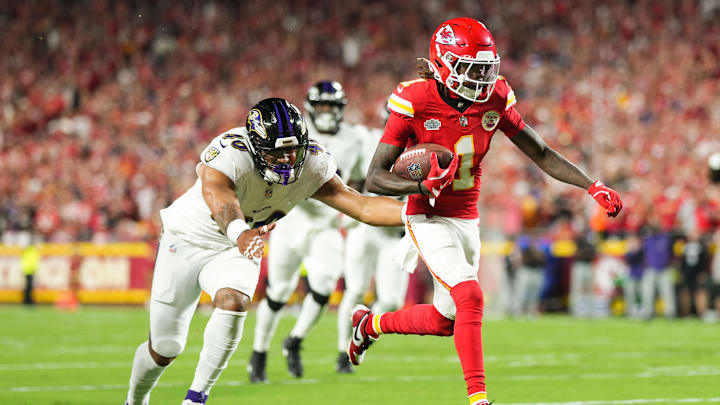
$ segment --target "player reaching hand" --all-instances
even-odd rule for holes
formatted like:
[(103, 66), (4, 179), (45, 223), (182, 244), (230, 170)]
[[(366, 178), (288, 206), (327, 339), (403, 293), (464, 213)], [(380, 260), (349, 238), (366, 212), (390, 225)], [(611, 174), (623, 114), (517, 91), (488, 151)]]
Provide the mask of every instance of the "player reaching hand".
[(226, 367), (242, 336), (245, 319), (258, 281), (263, 245), (261, 236), (272, 229), (273, 225), (303, 199), (312, 198), (370, 225), (401, 226), (401, 202), (391, 198), (364, 196), (346, 186), (336, 174), (337, 164), (321, 145), (309, 141), (305, 122), (299, 110), (284, 99), (270, 98), (261, 101), (249, 111), (245, 127), (232, 129), (214, 138), (202, 153), (197, 168), (198, 179), (190, 189), (161, 212), (163, 228), (155, 264), (150, 303), (150, 338), (138, 346), (135, 353), (126, 405), (148, 405), (151, 391), (165, 369), (184, 349), (192, 316), (202, 291), (209, 294), (215, 307), (204, 330), (203, 345), (193, 380), (182, 405), (205, 404), (212, 388)]

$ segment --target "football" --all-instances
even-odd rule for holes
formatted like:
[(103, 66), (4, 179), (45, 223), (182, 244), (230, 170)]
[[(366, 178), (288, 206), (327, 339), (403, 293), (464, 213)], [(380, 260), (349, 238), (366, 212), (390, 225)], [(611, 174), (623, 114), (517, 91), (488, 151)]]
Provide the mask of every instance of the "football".
[(438, 161), (441, 168), (446, 168), (453, 159), (453, 153), (442, 145), (430, 143), (423, 143), (408, 148), (399, 155), (390, 171), (406, 179), (418, 181), (425, 179), (430, 171), (430, 157), (433, 152), (437, 155)]

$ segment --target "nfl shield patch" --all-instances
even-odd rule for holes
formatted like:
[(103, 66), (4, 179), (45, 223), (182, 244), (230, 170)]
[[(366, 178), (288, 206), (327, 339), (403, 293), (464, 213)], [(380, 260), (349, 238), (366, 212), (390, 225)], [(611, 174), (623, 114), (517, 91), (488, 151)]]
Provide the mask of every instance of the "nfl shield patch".
[(422, 169), (420, 164), (415, 162), (416, 163), (411, 163), (407, 168), (410, 179), (417, 180), (417, 181), (422, 180), (423, 176), (423, 174)]
[(209, 162), (219, 155), (220, 151), (216, 148), (214, 147), (210, 147), (206, 152), (204, 158), (205, 162)]

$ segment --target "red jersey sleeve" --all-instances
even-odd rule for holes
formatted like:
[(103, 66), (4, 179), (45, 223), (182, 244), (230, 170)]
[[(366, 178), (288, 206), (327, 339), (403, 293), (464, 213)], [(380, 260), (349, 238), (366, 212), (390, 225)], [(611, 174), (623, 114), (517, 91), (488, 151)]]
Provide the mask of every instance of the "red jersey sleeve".
[(501, 117), (498, 127), (508, 138), (512, 137), (525, 127), (525, 123), (522, 117), (515, 107), (512, 106), (504, 112)]
[(393, 145), (404, 149), (408, 140), (413, 132), (412, 126), (411, 126), (406, 117), (392, 111), (391, 111), (382, 136), (380, 142)]
[(501, 76), (498, 80), (498, 90), (504, 95), (505, 103), (505, 107), (500, 120), (498, 127), (507, 137), (512, 137), (525, 127), (525, 123), (521, 115), (516, 109), (517, 100), (514, 92), (505, 78)]

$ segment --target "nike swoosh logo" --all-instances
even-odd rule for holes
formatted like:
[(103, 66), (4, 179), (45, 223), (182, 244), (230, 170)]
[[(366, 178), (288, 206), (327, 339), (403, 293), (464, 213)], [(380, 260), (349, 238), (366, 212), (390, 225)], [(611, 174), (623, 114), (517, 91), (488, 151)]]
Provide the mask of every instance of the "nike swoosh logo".
[(221, 139), (218, 140), (222, 148), (224, 148), (227, 146), (223, 144)]
[(358, 344), (362, 341), (362, 337), (358, 337), (357, 334), (357, 332), (361, 329), (359, 328), (364, 328), (364, 324), (366, 323), (366, 319), (364, 323), (363, 320), (361, 320), (358, 326), (359, 327), (355, 329), (353, 335), (353, 339), (355, 340), (356, 344)]

